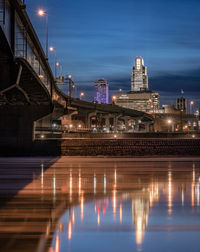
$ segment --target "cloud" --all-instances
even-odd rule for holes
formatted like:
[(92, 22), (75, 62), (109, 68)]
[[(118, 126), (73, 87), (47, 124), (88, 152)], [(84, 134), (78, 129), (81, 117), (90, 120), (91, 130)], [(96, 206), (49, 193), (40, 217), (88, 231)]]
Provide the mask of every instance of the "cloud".
[(187, 92), (196, 92), (200, 93), (200, 69), (195, 69), (197, 70), (186, 71), (176, 75), (177, 74), (168, 74), (162, 75), (155, 77), (151, 77), (149, 80), (152, 89), (160, 91), (171, 92), (176, 92), (181, 90), (182, 89), (186, 91)]

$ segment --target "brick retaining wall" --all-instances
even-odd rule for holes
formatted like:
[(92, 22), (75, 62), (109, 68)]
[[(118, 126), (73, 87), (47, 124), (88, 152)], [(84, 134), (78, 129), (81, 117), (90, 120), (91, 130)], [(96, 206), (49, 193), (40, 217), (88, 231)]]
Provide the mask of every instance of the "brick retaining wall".
[(68, 139), (46, 140), (36, 140), (34, 144), (33, 153), (41, 155), (45, 155), (82, 156), (94, 156), (98, 155), (111, 156), (135, 156), (176, 155), (188, 156), (195, 155), (195, 156), (200, 155), (200, 139), (147, 139), (144, 138), (140, 139)]

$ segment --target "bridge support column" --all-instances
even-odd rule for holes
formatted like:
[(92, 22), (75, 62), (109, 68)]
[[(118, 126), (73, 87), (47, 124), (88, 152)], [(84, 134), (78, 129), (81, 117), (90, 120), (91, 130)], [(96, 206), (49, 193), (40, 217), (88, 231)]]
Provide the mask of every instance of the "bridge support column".
[(110, 131), (110, 119), (108, 114), (106, 117), (105, 115), (105, 125), (107, 130)]
[(62, 126), (63, 125), (71, 124), (72, 122), (72, 117), (73, 115), (77, 115), (78, 113), (78, 111), (70, 111), (68, 114), (61, 117), (60, 118), (62, 122)]
[(41, 106), (18, 106), (20, 105), (12, 106), (9, 105), (5, 106), (1, 106), (0, 113), (0, 144), (1, 152), (9, 155), (18, 154), (23, 154), (30, 153), (31, 149), (33, 145), (34, 127), (34, 121), (41, 117), (45, 115), (46, 111), (49, 112), (49, 107), (44, 106), (42, 109)]
[(118, 118), (122, 115), (115, 115), (113, 118), (113, 119), (114, 132), (117, 132), (118, 126)]
[(95, 116), (98, 114), (95, 112), (91, 112), (93, 113), (88, 113), (87, 118), (87, 128), (91, 128), (91, 117)]
[(128, 132), (129, 126), (129, 122), (130, 118), (129, 117), (125, 117), (124, 119), (125, 125), (125, 131)]
[(139, 132), (140, 130), (141, 119), (140, 118), (136, 120), (134, 130), (135, 132)]
[(145, 128), (145, 132), (150, 132), (150, 125), (151, 123), (150, 122), (146, 122), (145, 124), (144, 122)]

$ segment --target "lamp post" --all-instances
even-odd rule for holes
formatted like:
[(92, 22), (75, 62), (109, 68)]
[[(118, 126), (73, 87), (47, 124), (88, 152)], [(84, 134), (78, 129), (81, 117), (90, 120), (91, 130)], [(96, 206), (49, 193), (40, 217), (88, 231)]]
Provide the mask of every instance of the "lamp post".
[(112, 103), (115, 104), (116, 100), (116, 96), (112, 96)]
[(45, 16), (46, 16), (46, 60), (48, 60), (48, 13), (42, 9), (39, 9), (38, 11), (38, 15), (42, 17)]
[(62, 76), (62, 69), (63, 71), (62, 64), (60, 62), (56, 62), (56, 66), (59, 66), (59, 76), (63, 77)]
[(170, 119), (167, 120), (168, 126), (168, 132), (170, 132), (170, 126), (172, 122), (172, 120)]
[(54, 47), (52, 46), (48, 49), (52, 52), (54, 52), (54, 69), (55, 81), (56, 79), (57, 72), (56, 71), (57, 65), (59, 65), (58, 61), (57, 63), (56, 60), (56, 51)]
[(81, 99), (85, 94), (84, 93), (84, 92), (81, 92), (80, 95), (80, 101)]
[(71, 99), (72, 91), (72, 76), (73, 75), (69, 74), (67, 79), (69, 80), (69, 83), (68, 94)]
[(194, 101), (192, 101), (194, 100), (190, 101), (190, 114), (192, 114), (192, 106), (194, 105)]

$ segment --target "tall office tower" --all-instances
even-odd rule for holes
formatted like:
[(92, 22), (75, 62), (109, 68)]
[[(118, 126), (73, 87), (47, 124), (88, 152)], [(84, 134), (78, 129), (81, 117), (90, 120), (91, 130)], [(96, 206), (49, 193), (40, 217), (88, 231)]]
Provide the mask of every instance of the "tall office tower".
[(104, 79), (100, 79), (94, 83), (96, 84), (94, 85), (95, 89), (94, 101), (98, 103), (108, 104), (109, 102), (108, 85), (107, 81)]
[(148, 80), (147, 71), (147, 67), (144, 66), (144, 61), (142, 57), (138, 56), (135, 59), (135, 65), (132, 70), (131, 83), (131, 91), (144, 91), (148, 90)]
[(181, 98), (177, 98), (176, 101), (176, 109), (182, 111), (184, 113), (186, 113), (187, 105), (187, 100), (183, 97), (179, 97)]

